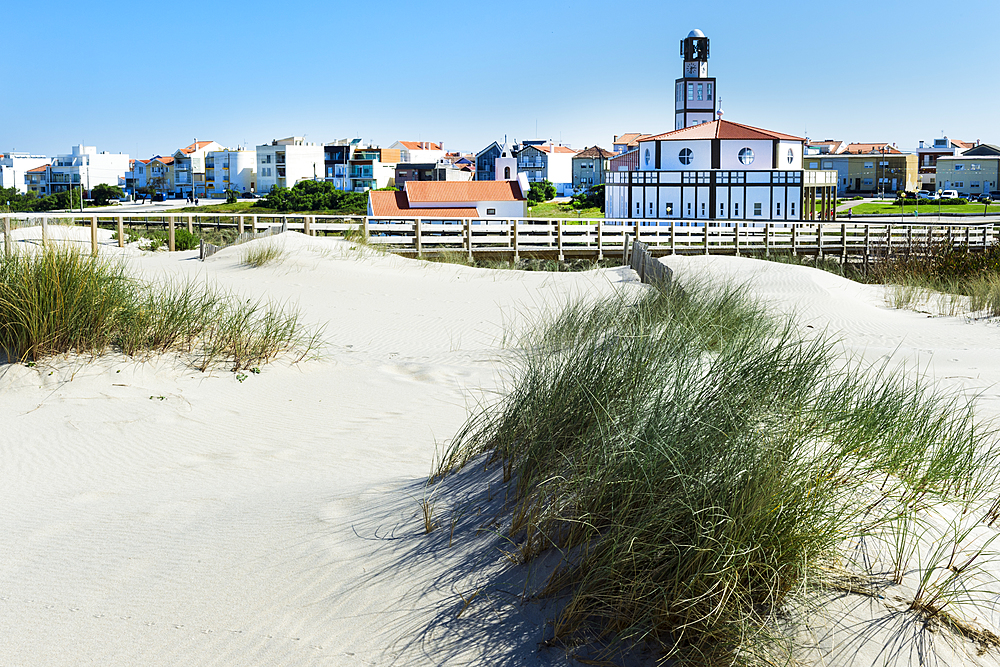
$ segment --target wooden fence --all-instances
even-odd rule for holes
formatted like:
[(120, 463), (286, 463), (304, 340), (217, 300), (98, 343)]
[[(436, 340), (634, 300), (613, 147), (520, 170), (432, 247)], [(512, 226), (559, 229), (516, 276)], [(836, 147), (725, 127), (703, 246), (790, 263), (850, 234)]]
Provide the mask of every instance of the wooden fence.
[(670, 285), (673, 273), (669, 267), (653, 258), (647, 244), (634, 240), (630, 249), (626, 244), (626, 253), (629, 257), (624, 258), (623, 265), (627, 265), (638, 274), (641, 282), (653, 285), (662, 290), (666, 290)]
[[(83, 224), (91, 227), (91, 246), (96, 253), (98, 227), (117, 229), (119, 246), (124, 243), (124, 227), (168, 230), (168, 247), (174, 249), (174, 231), (179, 225), (189, 230), (228, 229), (239, 234), (255, 233), (277, 225), (309, 235), (352, 234), (397, 253), (417, 256), (444, 252), (461, 253), (473, 256), (576, 258), (602, 259), (609, 254), (623, 255), (630, 240), (646, 243), (652, 255), (679, 254), (805, 254), (867, 259), (888, 253), (917, 252), (933, 244), (982, 250), (997, 242), (997, 223), (975, 224), (950, 223), (914, 224), (899, 222), (815, 222), (707, 222), (674, 220), (566, 219), (534, 219), (484, 220), (474, 219), (428, 220), (413, 218), (391, 220), (335, 216), (186, 214), (182, 215), (119, 215), (115, 216), (67, 215), (41, 222), (45, 239), (45, 224)], [(10, 217), (3, 218), (5, 246), (10, 252), (11, 236), (7, 230), (19, 223)]]

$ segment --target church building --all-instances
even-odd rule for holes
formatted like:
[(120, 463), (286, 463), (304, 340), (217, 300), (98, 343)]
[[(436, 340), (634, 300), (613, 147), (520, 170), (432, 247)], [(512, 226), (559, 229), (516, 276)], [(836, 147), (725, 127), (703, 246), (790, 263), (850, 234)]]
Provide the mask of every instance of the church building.
[(829, 220), (835, 217), (837, 175), (835, 171), (802, 170), (803, 138), (722, 120), (722, 110), (717, 110), (718, 90), (715, 79), (708, 76), (709, 39), (699, 30), (694, 30), (681, 43), (684, 76), (675, 81), (675, 130), (663, 134), (641, 137), (637, 151), (638, 169), (608, 173), (605, 189), (606, 218), (649, 219), (673, 219), (711, 221), (774, 221)]

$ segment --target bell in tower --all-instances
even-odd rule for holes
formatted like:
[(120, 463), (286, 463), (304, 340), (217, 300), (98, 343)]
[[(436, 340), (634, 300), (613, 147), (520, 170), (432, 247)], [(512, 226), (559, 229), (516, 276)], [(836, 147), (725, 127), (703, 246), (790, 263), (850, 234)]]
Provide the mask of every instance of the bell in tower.
[(684, 62), (683, 77), (676, 80), (675, 117), (675, 130), (715, 120), (715, 107), (717, 94), (715, 78), (708, 77), (709, 39), (698, 29), (692, 31), (680, 44), (680, 54)]

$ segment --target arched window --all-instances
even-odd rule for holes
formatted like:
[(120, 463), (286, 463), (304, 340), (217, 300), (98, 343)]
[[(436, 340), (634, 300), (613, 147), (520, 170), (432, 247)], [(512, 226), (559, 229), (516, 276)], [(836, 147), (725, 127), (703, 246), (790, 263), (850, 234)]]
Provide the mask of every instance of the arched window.
[(754, 158), (754, 154), (751, 148), (747, 147), (741, 149), (739, 153), (739, 161), (744, 165), (749, 165), (753, 162)]
[(794, 160), (794, 153), (793, 149), (789, 148), (787, 152), (787, 160), (788, 164), (792, 164)]
[(507, 166), (504, 169), (504, 180), (510, 180), (510, 168), (511, 167)]
[(679, 152), (678, 157), (681, 164), (686, 165), (690, 165), (693, 160), (693, 151), (688, 148), (684, 148)]
[(644, 161), (646, 166), (648, 166), (650, 162), (651, 156), (650, 151), (648, 148), (645, 150), (644, 157)]

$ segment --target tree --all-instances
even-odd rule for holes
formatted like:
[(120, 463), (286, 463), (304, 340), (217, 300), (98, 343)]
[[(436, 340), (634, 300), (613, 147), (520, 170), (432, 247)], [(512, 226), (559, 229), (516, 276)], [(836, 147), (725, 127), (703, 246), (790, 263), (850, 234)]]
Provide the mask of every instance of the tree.
[(240, 194), (235, 190), (230, 188), (225, 190), (226, 204), (233, 204), (237, 203), (238, 198)]
[(95, 206), (107, 206), (111, 199), (120, 199), (125, 195), (119, 186), (113, 186), (106, 184), (97, 184), (91, 190), (91, 197)]
[(605, 203), (604, 184), (598, 184), (590, 187), (584, 192), (573, 196), (572, 199), (574, 209), (600, 208), (601, 212), (605, 212)]
[(556, 195), (556, 190), (554, 185), (548, 179), (531, 184), (527, 197), (529, 202), (536, 204), (553, 199)]
[(348, 192), (336, 189), (332, 183), (321, 181), (301, 181), (292, 188), (273, 187), (269, 193), (255, 204), (256, 207), (271, 209), (282, 212), (305, 211), (329, 211), (334, 213), (364, 215), (367, 210), (367, 195), (363, 193)]

